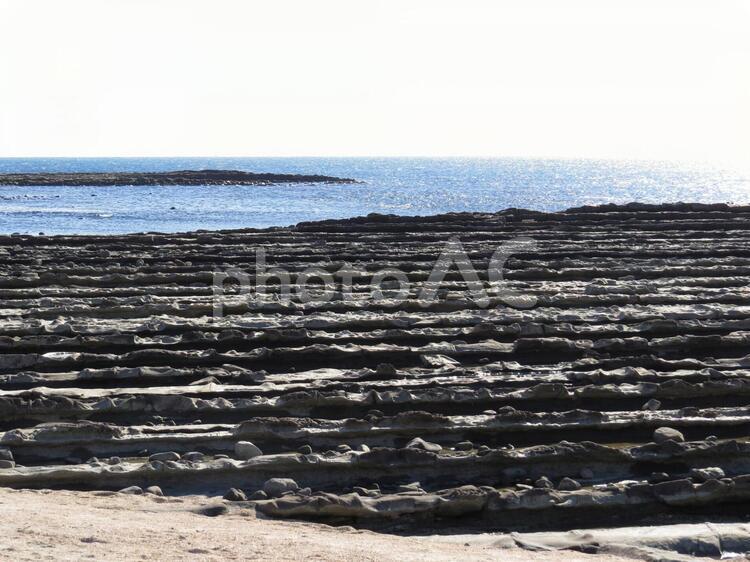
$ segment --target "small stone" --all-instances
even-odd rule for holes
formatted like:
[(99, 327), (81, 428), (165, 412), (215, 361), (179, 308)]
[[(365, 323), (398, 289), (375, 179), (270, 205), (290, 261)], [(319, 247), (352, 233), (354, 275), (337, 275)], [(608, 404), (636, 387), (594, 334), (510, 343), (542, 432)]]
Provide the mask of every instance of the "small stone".
[(725, 474), (722, 468), (716, 467), (707, 467), (705, 468), (694, 468), (690, 470), (689, 476), (698, 482), (705, 482), (709, 480), (716, 479), (720, 479), (725, 477)]
[(248, 441), (240, 441), (235, 444), (234, 450), (236, 457), (242, 460), (249, 460), (256, 457), (263, 455), (262, 451), (258, 447), (252, 443)]
[(350, 446), (346, 444), (340, 444), (336, 447), (336, 451), (340, 453), (344, 453), (349, 452), (352, 450)]
[(11, 460), (0, 459), (0, 468), (3, 469), (15, 468), (16, 464), (15, 461)]
[(491, 416), (497, 415), (497, 411), (495, 410), (490, 409), (482, 411), (482, 414), (487, 415), (493, 415)]
[(142, 495), (144, 491), (143, 490), (140, 486), (130, 486), (119, 490), (119, 493), (135, 495)]
[(298, 489), (296, 493), (301, 496), (305, 496), (306, 497), (311, 495), (312, 491), (310, 487), (305, 487), (305, 488)]
[(654, 472), (648, 477), (647, 481), (650, 483), (658, 483), (665, 482), (671, 480), (669, 474), (662, 472)]
[(464, 441), (457, 443), (454, 448), (455, 450), (460, 451), (468, 451), (473, 449), (474, 447), (473, 443), (470, 441)]
[(369, 416), (373, 416), (377, 418), (381, 418), (385, 416), (383, 412), (379, 410), (375, 409), (368, 411), (367, 414)]
[(146, 493), (158, 496), (164, 496), (163, 492), (159, 486), (150, 486), (145, 489), (145, 493)]
[(370, 447), (366, 444), (362, 443), (357, 448), (357, 450), (364, 453), (371, 452), (371, 451)]
[(302, 445), (302, 446), (298, 448), (298, 452), (304, 455), (311, 454), (312, 454), (313, 450), (311, 446), (309, 445)]
[(363, 487), (358, 486), (354, 486), (356, 487), (353, 487), (352, 491), (360, 496), (367, 497), (369, 494), (369, 490)]
[(194, 451), (183, 454), (182, 459), (187, 461), (194, 462), (199, 462), (204, 460), (205, 456), (203, 453)]
[(10, 449), (4, 448), (0, 448), (0, 460), (12, 461), (15, 459), (14, 458)]
[(546, 476), (542, 476), (534, 482), (534, 487), (538, 488), (547, 489), (553, 489), (554, 487), (553, 483)]
[(715, 442), (718, 441), (718, 437), (714, 435), (710, 435), (705, 438), (705, 441), (711, 442)]
[(258, 501), (268, 499), (268, 495), (262, 490), (258, 490), (251, 494), (248, 499), (252, 501)]
[(594, 471), (589, 468), (584, 468), (579, 471), (579, 476), (584, 479), (589, 480), (594, 478)]
[(569, 477), (565, 477), (561, 479), (558, 485), (558, 490), (565, 491), (573, 491), (581, 489), (581, 484), (577, 481)]
[(442, 450), (442, 447), (438, 444), (429, 442), (417, 437), (407, 443), (406, 448), (410, 448), (419, 449), (427, 451), (436, 453)]
[(483, 456), (487, 454), (492, 450), (489, 446), (483, 445), (477, 449), (477, 455), (479, 456)]
[(263, 490), (269, 497), (279, 497), (284, 493), (290, 491), (296, 491), (299, 489), (299, 485), (292, 479), (288, 478), (271, 478), (264, 483)]
[(653, 436), (654, 442), (659, 444), (663, 443), (667, 441), (684, 442), (685, 441), (684, 437), (682, 433), (672, 428), (666, 427), (660, 427), (654, 431)]
[(236, 488), (230, 488), (223, 497), (225, 500), (232, 501), (247, 501), (247, 497), (245, 493), (241, 490)]
[(179, 454), (172, 451), (162, 452), (153, 454), (149, 456), (149, 461), (158, 461), (162, 462), (173, 461), (177, 461), (181, 458)]
[(387, 363), (381, 363), (377, 365), (375, 373), (378, 375), (391, 377), (397, 375), (397, 371), (393, 364)]
[(110, 457), (107, 462), (108, 462), (109, 465), (116, 465), (121, 463), (121, 458), (117, 456), (113, 456), (115, 457)]
[(661, 402), (659, 400), (655, 399), (651, 399), (642, 405), (641, 410), (646, 411), (654, 411), (658, 410), (661, 406)]
[(214, 457), (214, 459), (227, 459), (230, 457), (226, 454), (215, 454)]

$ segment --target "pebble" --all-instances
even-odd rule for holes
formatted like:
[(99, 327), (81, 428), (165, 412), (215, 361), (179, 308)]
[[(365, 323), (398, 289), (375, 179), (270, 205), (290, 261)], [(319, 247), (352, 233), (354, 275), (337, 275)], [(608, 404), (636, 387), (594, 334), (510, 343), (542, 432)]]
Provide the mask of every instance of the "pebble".
[(309, 445), (302, 445), (302, 446), (298, 448), (298, 452), (304, 455), (311, 454), (312, 454), (313, 450), (311, 446)]
[(346, 444), (340, 444), (336, 447), (336, 451), (340, 453), (344, 453), (349, 452), (352, 450), (350, 446)]
[(145, 493), (146, 493), (158, 496), (164, 496), (163, 492), (159, 486), (150, 486), (145, 489)]
[(0, 448), (0, 460), (13, 461), (14, 459), (13, 455), (10, 449), (4, 448)]
[(130, 486), (119, 490), (119, 493), (135, 495), (141, 495), (144, 493), (143, 489), (139, 486)]
[(11, 460), (0, 459), (0, 468), (6, 469), (9, 468), (15, 468), (16, 465), (15, 461)]
[(252, 443), (248, 441), (240, 441), (235, 444), (234, 450), (236, 457), (242, 460), (249, 460), (256, 457), (264, 455), (263, 453), (257, 446)]
[(470, 441), (464, 441), (457, 443), (454, 448), (455, 450), (460, 451), (468, 451), (473, 449), (474, 447), (473, 443)]
[(685, 439), (682, 433), (672, 428), (666, 427), (660, 427), (654, 431), (653, 436), (654, 442), (660, 444), (670, 440), (677, 442), (684, 442)]
[(488, 454), (493, 449), (485, 445), (481, 445), (477, 450), (477, 455), (482, 456)]
[(255, 501), (264, 500), (268, 498), (268, 495), (262, 490), (257, 490), (247, 498), (250, 500)]

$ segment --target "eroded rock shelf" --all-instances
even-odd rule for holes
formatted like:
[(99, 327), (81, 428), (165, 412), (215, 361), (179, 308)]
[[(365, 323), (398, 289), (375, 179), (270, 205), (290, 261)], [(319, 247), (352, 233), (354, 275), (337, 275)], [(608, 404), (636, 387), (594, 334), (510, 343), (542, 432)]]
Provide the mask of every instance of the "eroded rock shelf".
[[(429, 217), (372, 216), (263, 230), (110, 236), (0, 236), (0, 486), (111, 490), (158, 485), (166, 494), (224, 494), (233, 487), (233, 500), (249, 497), (258, 510), (273, 516), (308, 518), (388, 529), (398, 525), (504, 530), (621, 525), (654, 518), (744, 517), (750, 490), (750, 207), (687, 204), (633, 205), (576, 208), (554, 214), (512, 209), (494, 214), (461, 213)], [(214, 272), (233, 269), (255, 274), (255, 249), (263, 246), (269, 263), (296, 275), (310, 266), (352, 275), (354, 299), (337, 290), (327, 303), (283, 301), (279, 284), (268, 286), (275, 298), (250, 303), (235, 285), (224, 288), (223, 318), (214, 319)], [(451, 271), (432, 302), (419, 301), (435, 261), (453, 236), (459, 238), (490, 295), (490, 307), (480, 308), (456, 270)], [(521, 309), (509, 305), (487, 277), (488, 262), (498, 246), (521, 237), (535, 240), (534, 250), (520, 249), (505, 262), (504, 287), (527, 299)], [(368, 299), (370, 274), (385, 268), (400, 268), (411, 283), (405, 303)]]

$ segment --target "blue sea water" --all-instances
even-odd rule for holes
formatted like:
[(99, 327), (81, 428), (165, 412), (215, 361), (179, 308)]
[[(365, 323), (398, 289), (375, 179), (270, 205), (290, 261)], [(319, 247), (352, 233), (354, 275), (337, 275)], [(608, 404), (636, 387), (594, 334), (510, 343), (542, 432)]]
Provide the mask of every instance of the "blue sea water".
[(127, 158), (65, 159), (0, 159), (0, 172), (167, 171), (187, 169), (234, 169), (258, 172), (321, 174), (355, 178), (365, 183), (350, 185), (315, 184), (256, 186), (0, 187), (0, 232), (61, 234), (120, 233), (155, 231), (163, 232), (291, 225), (301, 221), (364, 215), (372, 212), (408, 215), (423, 215), (454, 211), (497, 211), (511, 206), (553, 211), (586, 204), (681, 201), (750, 203), (750, 174), (724, 169), (663, 162), (584, 160), (425, 158)]

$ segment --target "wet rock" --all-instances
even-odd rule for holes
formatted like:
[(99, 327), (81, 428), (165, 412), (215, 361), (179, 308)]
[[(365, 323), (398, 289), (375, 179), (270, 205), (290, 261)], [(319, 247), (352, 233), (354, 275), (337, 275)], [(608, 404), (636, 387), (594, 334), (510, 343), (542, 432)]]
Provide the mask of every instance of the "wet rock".
[(346, 453), (351, 451), (352, 450), (350, 446), (346, 444), (340, 444), (336, 447), (336, 451), (339, 453)]
[(473, 443), (470, 441), (463, 441), (458, 443), (457, 443), (454, 448), (458, 451), (468, 451), (473, 449), (474, 447)]
[(146, 493), (158, 496), (162, 496), (164, 495), (162, 489), (158, 486), (153, 485), (148, 487), (144, 490), (145, 492)]
[(130, 486), (119, 490), (119, 493), (125, 494), (136, 495), (141, 495), (144, 493), (143, 489), (139, 486)]
[(441, 451), (443, 447), (438, 444), (426, 441), (418, 437), (414, 438), (406, 444), (406, 448), (420, 449), (425, 451), (432, 452), (436, 453)]
[(241, 490), (237, 488), (232, 488), (227, 491), (223, 497), (223, 499), (230, 501), (247, 501), (247, 497), (245, 493)]
[(293, 479), (287, 478), (271, 478), (264, 483), (263, 490), (269, 497), (280, 497), (283, 493), (296, 491), (300, 488), (298, 485)]
[(262, 451), (255, 445), (251, 442), (247, 441), (240, 441), (235, 444), (234, 449), (235, 455), (238, 459), (245, 460), (249, 460), (256, 457), (263, 455)]
[(254, 501), (259, 501), (268, 499), (268, 495), (265, 491), (261, 490), (257, 490), (248, 497), (249, 500)]
[(682, 433), (672, 428), (666, 427), (660, 427), (654, 431), (653, 436), (653, 442), (660, 444), (670, 440), (680, 443), (685, 441), (684, 437)]
[(311, 446), (309, 445), (303, 445), (297, 449), (298, 452), (304, 455), (312, 454), (313, 450)]

